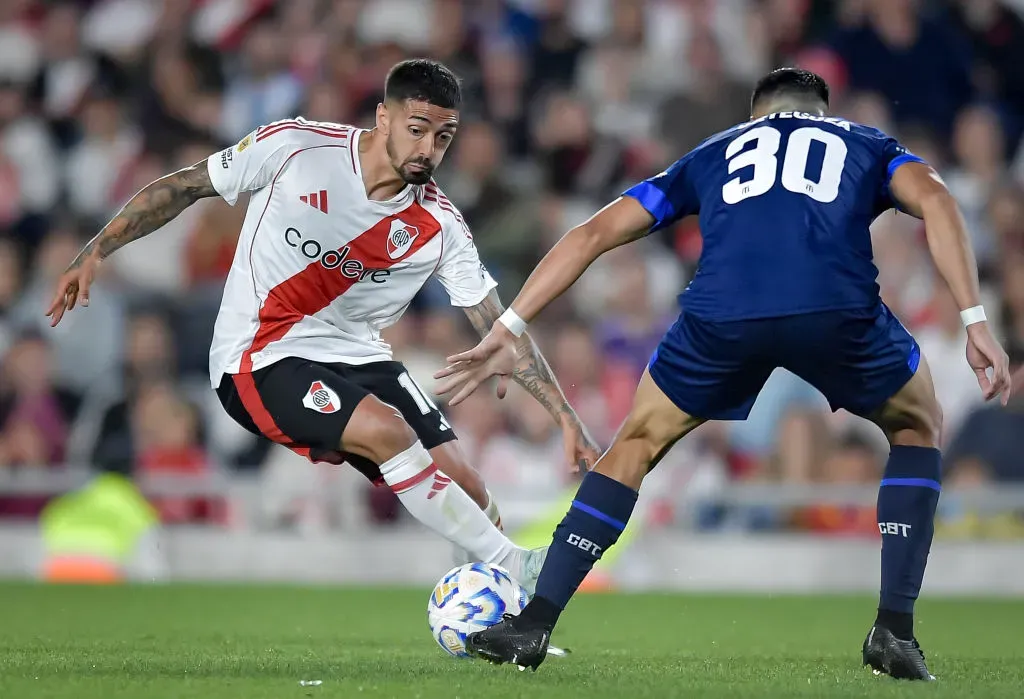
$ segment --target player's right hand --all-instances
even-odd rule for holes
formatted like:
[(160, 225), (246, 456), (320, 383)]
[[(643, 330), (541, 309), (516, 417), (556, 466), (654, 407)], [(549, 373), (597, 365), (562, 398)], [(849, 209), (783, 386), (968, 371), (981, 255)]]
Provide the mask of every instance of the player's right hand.
[(96, 253), (88, 254), (82, 253), (58, 279), (55, 286), (55, 294), (46, 313), (51, 319), (51, 327), (56, 326), (61, 320), (66, 311), (71, 311), (79, 302), (82, 307), (88, 307), (90, 286), (95, 276), (97, 268), (100, 262), (100, 258)]
[(501, 322), (495, 322), (489, 334), (475, 347), (468, 351), (447, 357), (448, 366), (434, 374), (434, 378), (442, 381), (435, 388), (436, 394), (440, 396), (454, 393), (448, 404), (455, 407), (471, 394), (484, 382), (494, 376), (498, 376), (497, 396), (500, 400), (505, 397), (509, 382), (516, 365), (517, 355), (517, 339)]
[[(1009, 399), (1012, 389), (1008, 356), (991, 332), (986, 322), (970, 324), (967, 329), (968, 339), (966, 353), (967, 360), (974, 371), (986, 401), (1001, 395), (1001, 403), (1005, 406)], [(988, 376), (988, 369), (992, 369), (992, 377)]]

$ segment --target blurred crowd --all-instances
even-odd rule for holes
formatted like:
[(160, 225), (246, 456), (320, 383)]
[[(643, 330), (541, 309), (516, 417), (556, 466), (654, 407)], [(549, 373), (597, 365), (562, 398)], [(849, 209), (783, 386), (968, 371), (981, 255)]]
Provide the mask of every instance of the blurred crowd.
[[(167, 172), (198, 161), (264, 123), (292, 116), (370, 126), (389, 66), (411, 55), (439, 58), (460, 74), (466, 95), (459, 134), (436, 179), (463, 214), (506, 303), (557, 237), (637, 180), (657, 172), (711, 134), (746, 119), (751, 84), (771, 67), (799, 64), (831, 82), (834, 112), (892, 133), (939, 170), (963, 207), (982, 269), (987, 306), (1016, 364), (1024, 358), (1024, 2), (1017, 0), (165, 0), (3, 0), (0, 14), (0, 469), (55, 469), (69, 463), (146, 478), (153, 474), (255, 471), (305, 497), (295, 481), (320, 477), (289, 453), (243, 432), (224, 414), (208, 385), (206, 352), (245, 206), (203, 199), (157, 233), (128, 246), (105, 262), (89, 308), (75, 311), (55, 330), (43, 315), (53, 282), (78, 250), (137, 189)], [(694, 271), (702, 242), (695, 222), (688, 222), (603, 257), (533, 330), (570, 399), (598, 440), (606, 444), (628, 408), (637, 377), (677, 310), (676, 296)], [(877, 484), (886, 455), (885, 441), (875, 427), (830, 411), (816, 392), (791, 374), (775, 372), (747, 423), (705, 425), (666, 460), (666, 520), (686, 517), (670, 493), (742, 480), (802, 484)], [(965, 339), (956, 308), (930, 262), (921, 224), (910, 217), (887, 213), (873, 227), (883, 298), (920, 340), (945, 411), (946, 480), (953, 487), (1024, 480), (1024, 405), (986, 407), (963, 355)], [(450, 414), (464, 446), (495, 491), (558, 492), (575, 478), (561, 462), (560, 435), (545, 412), (523, 392), (515, 391), (502, 403), (483, 391)], [(386, 338), (424, 387), (447, 353), (473, 345), (472, 330), (437, 287), (429, 285)], [(824, 532), (871, 533), (875, 515), (866, 509), (814, 507), (752, 516), (726, 512), (699, 518), (703, 526), (792, 527)], [(948, 509), (944, 525), (970, 534), (1015, 531), (1015, 523)], [(162, 511), (169, 522), (215, 517), (219, 509), (179, 503)], [(302, 506), (281, 495), (265, 516), (269, 524), (290, 524)], [(396, 508), (386, 492), (371, 492), (374, 517), (392, 519)]]

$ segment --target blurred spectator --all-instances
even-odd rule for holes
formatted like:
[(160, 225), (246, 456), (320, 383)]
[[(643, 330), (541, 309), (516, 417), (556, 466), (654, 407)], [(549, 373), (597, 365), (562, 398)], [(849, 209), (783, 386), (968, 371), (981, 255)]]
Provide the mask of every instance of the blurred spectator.
[(694, 69), (694, 79), (686, 92), (669, 98), (661, 107), (659, 132), (668, 142), (677, 158), (696, 147), (700, 142), (728, 126), (748, 120), (750, 112), (750, 88), (731, 79), (725, 74), (721, 48), (713, 34), (701, 34), (691, 38), (688, 54), (688, 62)]
[(946, 183), (962, 209), (977, 257), (982, 264), (990, 262), (996, 253), (996, 244), (985, 216), (985, 209), (994, 190), (1001, 182), (1006, 171), (1005, 142), (1000, 121), (992, 110), (982, 106), (972, 106), (961, 111), (956, 118), (953, 139), (953, 152), (958, 166), (945, 175)]
[(2, 385), (0, 389), (0, 463), (9, 466), (24, 466), (47, 467), (63, 463), (69, 428), (81, 403), (78, 396), (56, 385), (49, 345), (40, 333), (34, 331), (21, 334), (8, 351), (3, 364)]
[(503, 494), (526, 488), (542, 498), (546, 495), (557, 496), (561, 488), (570, 482), (570, 468), (563, 450), (561, 431), (544, 408), (524, 390), (516, 386), (510, 389), (506, 398), (507, 416), (511, 429), (510, 433), (496, 436), (482, 450), (477, 467), (488, 486), (500, 503)]
[(1024, 482), (1024, 466), (1021, 462), (1020, 455), (1024, 449), (1024, 391), (1017, 390), (1006, 408), (997, 404), (985, 406), (972, 413), (963, 424), (945, 455), (945, 467), (950, 473), (969, 465), (973, 468), (980, 468), (995, 482)]
[(584, 103), (566, 93), (553, 93), (547, 102), (543, 117), (535, 126), (533, 136), (538, 155), (545, 168), (545, 188), (564, 194), (575, 193), (603, 200), (611, 196), (612, 186), (617, 185), (623, 173), (624, 163), (621, 144), (615, 139), (599, 137), (595, 132), (590, 111)]
[(526, 156), (530, 146), (528, 122), (528, 110), (530, 103), (527, 92), (527, 79), (525, 61), (520, 47), (512, 41), (504, 40), (484, 47), (482, 55), (482, 104), (480, 108), (482, 115), (500, 131), (505, 134), (506, 146), (511, 156), (520, 157)]
[(918, 331), (916, 335), (922, 354), (928, 363), (938, 399), (943, 411), (943, 424), (942, 441), (945, 446), (957, 432), (970, 411), (982, 402), (982, 394), (974, 372), (965, 360), (965, 349), (967, 345), (967, 335), (959, 315), (960, 310), (948, 289), (942, 285), (936, 287), (933, 304), (934, 322)]
[(139, 154), (142, 144), (139, 132), (126, 118), (121, 106), (112, 95), (97, 93), (87, 99), (82, 112), (83, 137), (81, 141), (70, 150), (66, 167), (65, 176), (71, 210), (99, 229), (119, 205), (113, 196), (118, 180)]
[(220, 130), (221, 96), (210, 91), (217, 81), (216, 76), (204, 76), (200, 68), (199, 53), (196, 49), (187, 50), (175, 44), (165, 43), (156, 48), (147, 66), (148, 78), (139, 95), (139, 121), (143, 128), (147, 149), (162, 156), (169, 156), (180, 143), (198, 140), (207, 140)]
[(866, 0), (863, 21), (854, 28), (840, 30), (831, 42), (845, 64), (851, 88), (878, 91), (890, 101), (896, 121), (901, 124), (923, 121), (944, 134), (950, 133), (957, 110), (971, 97), (970, 55), (949, 26), (937, 18), (924, 15), (915, 0)]
[(42, 112), (50, 122), (64, 144), (70, 144), (75, 136), (75, 120), (91, 89), (95, 87), (113, 88), (112, 67), (109, 62), (89, 53), (82, 45), (80, 34), (81, 10), (77, 2), (59, 1), (52, 4), (45, 17), (40, 37), (43, 61), (42, 68), (36, 78), (34, 90)]
[(586, 326), (579, 324), (560, 327), (547, 354), (553, 370), (568, 400), (596, 440), (602, 444), (608, 444), (622, 417), (622, 410), (610, 410), (611, 405), (632, 405), (631, 396), (625, 395), (625, 391), (616, 396), (616, 370), (612, 367), (606, 368), (595, 339)]
[[(15, 83), (0, 83), (0, 161), (10, 167), (14, 178), (6, 182), (0, 195), (0, 218), (5, 219), (8, 224), (25, 215), (45, 215), (56, 204), (60, 190), (59, 163), (55, 146), (45, 123), (29, 111), (24, 89)], [(0, 164), (0, 170), (7, 169)]]
[(575, 81), (577, 67), (586, 45), (576, 34), (569, 20), (568, 5), (567, 0), (541, 0), (538, 14), (539, 22), (538, 39), (532, 50), (529, 75), (530, 97), (535, 98), (547, 88), (564, 89), (572, 85)]
[(239, 59), (241, 63), (239, 72), (229, 82), (225, 93), (219, 133), (225, 140), (236, 141), (258, 126), (294, 115), (296, 108), (302, 100), (302, 85), (288, 72), (283, 43), (277, 26), (269, 21), (262, 21), (249, 30)]
[(24, 268), (23, 257), (18, 247), (13, 241), (0, 238), (0, 356), (6, 354), (14, 338), (15, 330), (12, 320), (12, 311), (22, 291)]
[(1024, 77), (1019, 68), (1024, 64), (1024, 21), (1021, 16), (997, 0), (954, 0), (953, 11), (957, 24), (970, 38), (975, 57), (974, 82), (984, 95), (1003, 101), (1012, 111), (1013, 117), (1009, 119), (1011, 136), (1018, 138), (1024, 128)]
[(89, 415), (100, 418), (92, 449), (92, 461), (105, 470), (131, 474), (139, 460), (140, 449), (132, 424), (132, 415), (145, 387), (175, 379), (176, 375), (174, 348), (170, 325), (160, 312), (144, 311), (132, 317), (127, 330), (124, 360), (118, 381), (106, 387), (105, 397), (95, 392)]
[(21, 84), (27, 83), (36, 73), (41, 60), (39, 46), (36, 39), (32, 20), (34, 0), (7, 0), (0, 4), (0, 79)]
[[(883, 458), (873, 443), (854, 433), (843, 436), (822, 465), (820, 472), (820, 481), (829, 484), (874, 485), (878, 483), (883, 469)], [(799, 509), (794, 515), (794, 522), (798, 528), (812, 531), (818, 534), (878, 537), (878, 528), (874, 506), (868, 507), (821, 505)]]
[(84, 392), (119, 363), (122, 340), (124, 310), (121, 298), (107, 281), (106, 269), (102, 266), (91, 288), (91, 296), (94, 301), (88, 309), (78, 308), (76, 313), (68, 314), (57, 328), (50, 329), (49, 318), (44, 315), (53, 299), (53, 287), (56, 280), (76, 256), (84, 241), (73, 227), (55, 227), (42, 244), (20, 300), (9, 316), (20, 326), (37, 328), (44, 332), (53, 348), (58, 381), (73, 390)]

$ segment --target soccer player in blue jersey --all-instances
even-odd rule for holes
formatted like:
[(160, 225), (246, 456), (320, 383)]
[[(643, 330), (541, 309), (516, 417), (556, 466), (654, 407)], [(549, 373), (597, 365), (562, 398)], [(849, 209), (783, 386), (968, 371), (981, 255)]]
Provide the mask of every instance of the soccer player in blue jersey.
[(752, 119), (709, 138), (662, 173), (636, 185), (581, 225), (568, 232), (540, 263), (510, 307), (476, 348), (450, 358), (438, 390), (457, 404), (489, 377), (498, 376), (498, 396), (503, 396), (516, 361), (516, 341), (529, 321), (570, 286), (599, 255), (690, 215), (698, 215), (704, 244), (697, 274), (680, 297), (682, 313), (663, 338), (639, 384), (632, 409), (609, 449), (584, 479), (567, 515), (558, 526), (532, 600), (521, 614), (468, 638), (470, 652), (494, 662), (536, 667), (543, 661), (551, 632), (562, 610), (598, 558), (617, 540), (630, 517), (643, 478), (676, 441), (707, 420), (744, 420), (767, 378), (777, 366), (789, 370), (821, 390), (834, 410), (843, 408), (881, 427), (892, 446), (876, 504), (882, 539), (880, 596), (876, 618), (863, 644), (863, 662), (878, 672), (905, 679), (932, 679), (914, 635), (913, 615), (933, 534), (933, 519), (941, 486), (939, 439), (941, 416), (928, 366), (915, 340), (880, 300), (868, 226), (879, 214), (894, 208), (924, 220), (931, 257), (960, 307), (968, 335), (966, 355), (986, 399), (1009, 396), (1008, 358), (989, 328), (980, 300), (976, 264), (958, 206), (934, 170), (881, 131), (827, 115), (830, 88), (819, 76), (803, 70), (780, 69), (762, 78), (752, 94)]

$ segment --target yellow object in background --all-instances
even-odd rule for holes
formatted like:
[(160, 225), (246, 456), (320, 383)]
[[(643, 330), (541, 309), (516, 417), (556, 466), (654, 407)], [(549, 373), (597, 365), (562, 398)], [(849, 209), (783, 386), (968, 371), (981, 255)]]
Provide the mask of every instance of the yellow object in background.
[(113, 583), (123, 580), (123, 568), (143, 535), (159, 524), (158, 514), (132, 482), (120, 475), (108, 473), (95, 477), (82, 489), (62, 496), (49, 503), (41, 514), (40, 523), (45, 551), (45, 559), (42, 575), (45, 581), (80, 583)]
[[(575, 486), (569, 490), (539, 518), (533, 522), (516, 530), (512, 538), (518, 545), (528, 548), (535, 548), (549, 545), (556, 528), (570, 508), (577, 490)], [(616, 545), (610, 548), (595, 565), (591, 572), (580, 586), (580, 591), (605, 591), (614, 589), (614, 583), (611, 571), (616, 562), (635, 537), (640, 527), (637, 522), (639, 517), (634, 515), (620, 536)]]

